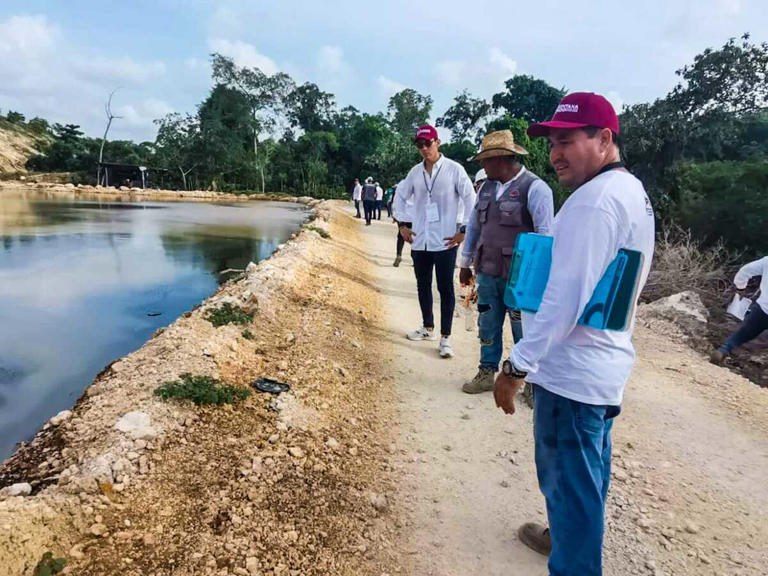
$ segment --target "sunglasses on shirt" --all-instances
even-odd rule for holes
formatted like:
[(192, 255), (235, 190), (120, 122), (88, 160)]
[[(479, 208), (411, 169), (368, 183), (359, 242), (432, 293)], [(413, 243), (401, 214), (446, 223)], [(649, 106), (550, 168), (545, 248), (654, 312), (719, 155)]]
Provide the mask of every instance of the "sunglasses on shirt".
[(415, 145), (418, 149), (425, 148), (429, 148), (434, 142), (434, 140), (417, 140), (416, 142), (415, 140)]

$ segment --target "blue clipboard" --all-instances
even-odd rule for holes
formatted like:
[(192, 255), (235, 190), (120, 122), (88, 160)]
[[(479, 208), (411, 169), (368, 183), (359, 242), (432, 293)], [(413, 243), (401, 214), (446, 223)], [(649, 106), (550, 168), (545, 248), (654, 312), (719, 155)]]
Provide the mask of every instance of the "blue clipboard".
[[(622, 331), (627, 329), (631, 321), (644, 262), (643, 254), (637, 251), (621, 249), (598, 283), (578, 322), (579, 324), (602, 330)], [(508, 307), (534, 313), (538, 311), (549, 277), (551, 267), (553, 238), (537, 234), (525, 233), (517, 237), (504, 298)]]

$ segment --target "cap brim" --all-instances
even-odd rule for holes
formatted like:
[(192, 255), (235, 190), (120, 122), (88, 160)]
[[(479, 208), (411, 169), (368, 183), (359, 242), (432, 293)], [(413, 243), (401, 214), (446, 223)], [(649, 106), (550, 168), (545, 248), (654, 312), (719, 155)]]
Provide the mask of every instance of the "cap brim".
[(537, 123), (529, 126), (526, 132), (528, 136), (533, 138), (538, 137), (546, 137), (551, 129), (577, 129), (589, 126), (588, 124), (557, 121), (549, 121), (547, 122)]

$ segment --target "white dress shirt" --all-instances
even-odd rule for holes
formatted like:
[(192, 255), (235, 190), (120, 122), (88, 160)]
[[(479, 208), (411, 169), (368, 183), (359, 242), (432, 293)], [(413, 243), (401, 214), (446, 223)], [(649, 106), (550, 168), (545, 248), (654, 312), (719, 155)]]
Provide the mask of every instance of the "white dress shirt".
[(631, 340), (634, 318), (627, 332), (599, 330), (577, 323), (599, 280), (622, 248), (639, 251), (645, 256), (638, 295), (647, 279), (654, 250), (654, 219), (652, 207), (641, 182), (624, 170), (612, 170), (597, 176), (580, 187), (569, 197), (555, 218), (553, 226), (553, 250), (550, 277), (538, 312), (534, 315), (523, 313), (524, 338), (513, 347), (509, 358), (516, 368), (528, 372), (527, 380), (565, 398), (592, 405), (621, 405), (624, 389), (636, 355)]
[(381, 201), (383, 198), (384, 193), (383, 189), (379, 186), (377, 186), (376, 189), (376, 199), (377, 201)]
[(353, 200), (357, 200), (357, 201), (361, 200), (362, 191), (362, 187), (360, 184), (356, 184), (353, 191)]
[(761, 259), (751, 262), (742, 267), (737, 273), (734, 279), (734, 284), (738, 289), (742, 289), (746, 288), (749, 279), (755, 276), (762, 276), (760, 287), (760, 295), (756, 302), (760, 307), (764, 313), (768, 314), (768, 256)]
[[(445, 239), (455, 235), (459, 205), (459, 199), (464, 203), (464, 214), (460, 224), (466, 224), (469, 216), (473, 212), (475, 201), (475, 194), (472, 183), (463, 167), (458, 163), (441, 155), (433, 167), (431, 175), (427, 173), (423, 162), (413, 167), (397, 189), (396, 196), (400, 197), (402, 202), (413, 200), (412, 218), (414, 236), (412, 250), (442, 251), (446, 249)], [(438, 220), (430, 222), (428, 216), (428, 206), (431, 202), (436, 205)]]

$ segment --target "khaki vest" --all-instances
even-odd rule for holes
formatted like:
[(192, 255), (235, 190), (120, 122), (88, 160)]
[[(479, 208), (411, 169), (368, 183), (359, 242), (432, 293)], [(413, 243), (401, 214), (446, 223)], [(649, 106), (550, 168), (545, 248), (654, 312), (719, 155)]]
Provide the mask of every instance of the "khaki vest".
[(531, 184), (539, 178), (526, 170), (502, 195), (497, 202), (496, 197), (496, 182), (488, 180), (478, 192), (476, 207), (480, 229), (480, 234), (477, 245), (474, 265), (476, 273), (482, 273), (492, 277), (508, 277), (510, 263), (518, 233), (534, 232), (533, 219), (528, 210), (528, 194)]

